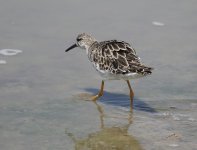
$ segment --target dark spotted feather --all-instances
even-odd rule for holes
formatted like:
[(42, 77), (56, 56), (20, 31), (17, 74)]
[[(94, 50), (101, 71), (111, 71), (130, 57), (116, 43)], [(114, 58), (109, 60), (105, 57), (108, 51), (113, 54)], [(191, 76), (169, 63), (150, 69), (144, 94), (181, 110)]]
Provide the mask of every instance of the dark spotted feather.
[(111, 40), (112, 41), (108, 41), (100, 42), (99, 44), (100, 46), (96, 49), (102, 52), (100, 52), (104, 65), (99, 67), (101, 70), (105, 70), (105, 67), (103, 66), (108, 65), (105, 63), (108, 63), (109, 67), (108, 70), (113, 73), (118, 74), (136, 73), (144, 75), (149, 74), (151, 74), (152, 67), (147, 67), (142, 64), (141, 65), (140, 58), (136, 55), (136, 51), (131, 47), (131, 45), (123, 41)]

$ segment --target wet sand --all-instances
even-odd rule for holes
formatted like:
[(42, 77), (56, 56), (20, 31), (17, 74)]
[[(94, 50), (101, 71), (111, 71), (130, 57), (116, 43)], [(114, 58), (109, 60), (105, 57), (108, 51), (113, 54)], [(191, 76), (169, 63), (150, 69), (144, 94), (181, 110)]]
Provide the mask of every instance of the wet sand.
[[(78, 0), (66, 1), (61, 0), (57, 2), (51, 0), (35, 1), (31, 0), (27, 1), (23, 0), (14, 1), (8, 0), (0, 5), (0, 16), (1, 20), (0, 33), (0, 50), (7, 49), (15, 49), (23, 51), (13, 56), (0, 54), (0, 100), (0, 148), (4, 150), (14, 149), (18, 150), (51, 149), (61, 150), (106, 148), (107, 149), (132, 149), (159, 150), (181, 150), (196, 150), (197, 129), (196, 125), (197, 119), (197, 79), (196, 42), (197, 22), (196, 18), (197, 10), (196, 1), (160, 1), (156, 0), (146, 1), (108, 1), (94, 1), (86, 0), (82, 2)], [(128, 87), (124, 81), (107, 81), (104, 96), (96, 103), (87, 100), (89, 96), (95, 94), (100, 86), (101, 79), (88, 60), (84, 50), (76, 49), (65, 54), (64, 50), (74, 42), (77, 34), (83, 32), (90, 33), (99, 40), (118, 39), (131, 43), (144, 63), (155, 68), (152, 75), (146, 78), (131, 81), (135, 93), (133, 114), (130, 113), (129, 104)]]

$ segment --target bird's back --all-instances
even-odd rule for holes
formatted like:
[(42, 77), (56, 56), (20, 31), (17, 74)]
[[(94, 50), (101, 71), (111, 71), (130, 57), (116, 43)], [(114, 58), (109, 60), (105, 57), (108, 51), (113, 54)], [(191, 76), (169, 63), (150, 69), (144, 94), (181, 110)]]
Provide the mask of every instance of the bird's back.
[(94, 65), (94, 66), (99, 72), (103, 74), (107, 74), (113, 76), (120, 76), (120, 78), (125, 76), (134, 75), (144, 76), (151, 73), (152, 68), (144, 65), (140, 62), (140, 58), (136, 55), (136, 51), (131, 47), (131, 45), (123, 41), (111, 40), (110, 41), (96, 42), (89, 47), (88, 54), (90, 60)]

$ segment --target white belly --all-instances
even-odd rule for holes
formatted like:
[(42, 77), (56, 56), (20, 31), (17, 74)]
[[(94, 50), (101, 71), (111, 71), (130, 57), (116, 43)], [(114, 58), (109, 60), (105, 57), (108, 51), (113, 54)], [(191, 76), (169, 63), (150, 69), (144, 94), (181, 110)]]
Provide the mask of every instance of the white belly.
[(140, 78), (145, 76), (144, 75), (136, 73), (121, 74), (112, 74), (112, 73), (108, 71), (100, 70), (99, 65), (100, 64), (95, 64), (93, 65), (94, 67), (99, 73), (104, 80), (127, 80)]
[(127, 80), (140, 78), (145, 76), (137, 73), (120, 74), (113, 74), (109, 72), (101, 71), (99, 71), (97, 70), (104, 80)]

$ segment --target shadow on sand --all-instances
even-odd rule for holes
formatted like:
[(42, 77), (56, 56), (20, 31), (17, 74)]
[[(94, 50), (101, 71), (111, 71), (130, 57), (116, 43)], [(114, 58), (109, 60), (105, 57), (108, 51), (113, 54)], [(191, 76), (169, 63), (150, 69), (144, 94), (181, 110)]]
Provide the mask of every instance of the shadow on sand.
[[(129, 95), (118, 93), (113, 93), (105, 91), (104, 90), (104, 94), (99, 100), (99, 101), (105, 104), (108, 104), (113, 106), (117, 106), (129, 108), (130, 106), (130, 104)], [(142, 100), (135, 97), (134, 98), (134, 105), (133, 109), (152, 113), (158, 112), (157, 111), (145, 102)], [(100, 89), (90, 88), (86, 88), (85, 91), (86, 91), (93, 94), (94, 96), (99, 90)]]

